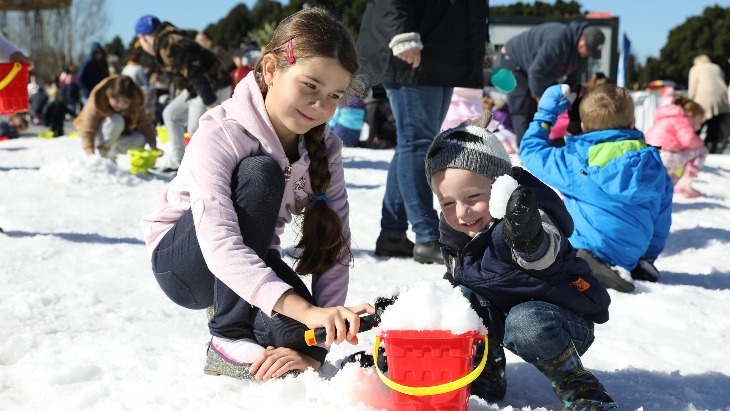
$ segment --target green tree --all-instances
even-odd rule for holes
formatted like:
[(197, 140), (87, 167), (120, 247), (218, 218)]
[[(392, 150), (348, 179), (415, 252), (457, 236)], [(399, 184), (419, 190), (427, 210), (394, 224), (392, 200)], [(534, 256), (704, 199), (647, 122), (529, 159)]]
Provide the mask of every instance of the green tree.
[[(727, 79), (730, 72), (730, 65), (727, 60), (730, 55), (730, 7), (711, 6), (706, 8), (700, 16), (689, 17), (685, 22), (671, 30), (668, 37), (666, 45), (661, 49), (660, 56), (661, 66), (657, 78), (671, 80), (686, 85), (688, 81), (688, 72), (692, 65), (694, 57), (700, 54), (706, 54), (711, 60), (722, 68)], [(645, 71), (649, 66), (648, 61)]]
[(115, 55), (119, 57), (123, 60), (127, 58), (126, 57), (128, 52), (122, 40), (119, 36), (115, 36), (112, 41), (104, 45), (103, 47), (107, 54), (111, 55)]
[(490, 7), (490, 14), (502, 16), (522, 16), (545, 17), (576, 17), (585, 15), (586, 13), (581, 12), (582, 5), (576, 1), (568, 1), (556, 0), (554, 4), (538, 1), (531, 3), (518, 2), (507, 6), (494, 6)]

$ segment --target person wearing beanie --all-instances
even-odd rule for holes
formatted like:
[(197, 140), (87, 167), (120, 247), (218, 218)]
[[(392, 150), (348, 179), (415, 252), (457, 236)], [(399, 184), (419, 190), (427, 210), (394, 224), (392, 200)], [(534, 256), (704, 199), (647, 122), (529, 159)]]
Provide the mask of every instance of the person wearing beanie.
[[(535, 366), (550, 380), (555, 393), (566, 409), (610, 410), (619, 408), (604, 387), (592, 373), (583, 368), (580, 358), (594, 341), (594, 324), (608, 322), (610, 298), (605, 288), (593, 277), (589, 264), (576, 256), (576, 251), (567, 240), (573, 230), (572, 218), (555, 192), (524, 169), (511, 166), (510, 158), (497, 137), (486, 128), (491, 120), (491, 113), (487, 112), (480, 117), (444, 131), (435, 138), (425, 157), (426, 177), (441, 206), (440, 225), (440, 245), (448, 270), (445, 277), (461, 290), (489, 329), (487, 366), (471, 386), (471, 393), (489, 402), (502, 401), (506, 392), (506, 384), (504, 347)], [(476, 357), (484, 355), (481, 349)]]
[(184, 136), (185, 131), (192, 137), (198, 127), (200, 118), (208, 108), (213, 108), (231, 96), (231, 77), (224, 64), (212, 51), (203, 47), (170, 23), (161, 21), (153, 15), (146, 15), (139, 18), (135, 24), (135, 32), (139, 45), (144, 51), (153, 56), (157, 64), (170, 78), (176, 89), (176, 95), (163, 110), (163, 120), (169, 136), (171, 146), (167, 154), (167, 163), (158, 168), (158, 172), (172, 177), (177, 173), (185, 151)]

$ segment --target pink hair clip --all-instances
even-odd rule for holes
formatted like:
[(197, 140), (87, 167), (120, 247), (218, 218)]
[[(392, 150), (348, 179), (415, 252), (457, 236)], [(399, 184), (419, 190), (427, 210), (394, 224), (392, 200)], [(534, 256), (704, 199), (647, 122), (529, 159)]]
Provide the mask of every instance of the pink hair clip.
[(288, 63), (292, 65), (295, 61), (295, 58), (293, 48), (293, 38), (288, 40), (285, 51), (285, 55)]

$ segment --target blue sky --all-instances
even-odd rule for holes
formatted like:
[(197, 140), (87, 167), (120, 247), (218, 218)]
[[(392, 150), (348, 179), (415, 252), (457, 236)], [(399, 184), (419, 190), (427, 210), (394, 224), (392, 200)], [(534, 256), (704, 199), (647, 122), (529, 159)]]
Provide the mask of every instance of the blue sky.
[[(608, 11), (619, 17), (619, 33), (626, 33), (632, 43), (633, 52), (642, 60), (649, 56), (658, 57), (660, 49), (665, 43), (670, 30), (684, 22), (688, 17), (701, 14), (705, 7), (715, 4), (730, 8), (730, 0), (719, 1), (696, 0), (578, 0), (586, 11)], [(182, 28), (200, 30), (224, 17), (241, 0), (209, 0), (205, 3), (198, 0), (111, 0), (106, 3), (110, 24), (107, 33), (107, 41), (119, 34), (125, 43), (133, 37), (134, 21), (143, 14), (155, 14), (162, 20), (167, 20)], [(504, 5), (514, 3), (514, 0), (490, 0), (490, 5)], [(254, 0), (242, 1), (252, 7)]]

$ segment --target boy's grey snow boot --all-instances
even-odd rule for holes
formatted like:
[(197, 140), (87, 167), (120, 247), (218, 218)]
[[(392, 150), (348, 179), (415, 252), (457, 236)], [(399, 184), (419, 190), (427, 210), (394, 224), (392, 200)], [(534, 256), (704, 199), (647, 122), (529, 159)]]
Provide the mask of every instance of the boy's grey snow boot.
[(620, 274), (613, 270), (605, 263), (599, 259), (589, 251), (582, 249), (577, 249), (577, 256), (587, 261), (593, 273), (593, 275), (605, 288), (609, 288), (626, 293), (632, 293), (635, 289), (635, 285), (628, 281), (622, 278)]
[[(505, 372), (506, 360), (504, 350), (499, 344), (492, 345), (490, 342), (489, 347), (487, 361), (484, 369), (480, 375), (471, 383), (471, 395), (475, 395), (488, 402), (495, 402), (503, 400), (505, 396), (507, 385)], [(484, 352), (482, 348), (485, 343), (478, 343), (477, 352), (474, 359), (475, 364), (478, 364), (481, 360)]]
[(613, 400), (599, 380), (589, 371), (583, 368), (579, 355), (571, 342), (564, 352), (550, 360), (539, 360), (532, 363), (551, 381), (554, 392), (562, 402), (565, 409), (575, 411), (619, 410), (618, 405)]

